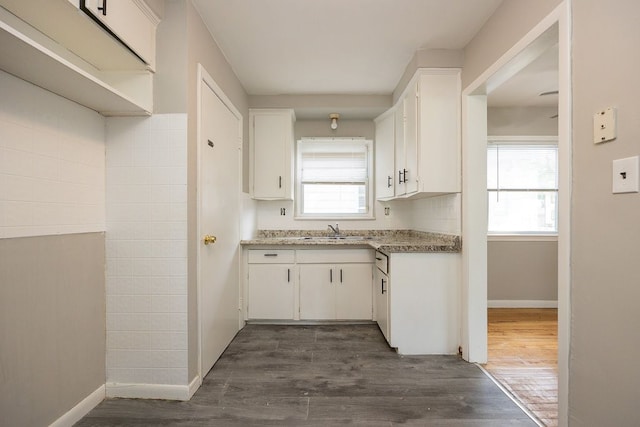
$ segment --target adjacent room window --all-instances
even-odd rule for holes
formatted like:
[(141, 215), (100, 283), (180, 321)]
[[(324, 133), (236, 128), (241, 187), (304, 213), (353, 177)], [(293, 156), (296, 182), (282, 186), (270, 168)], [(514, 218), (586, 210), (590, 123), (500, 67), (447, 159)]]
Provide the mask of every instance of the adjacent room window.
[(304, 139), (297, 142), (297, 171), (296, 180), (297, 218), (331, 219), (336, 218), (372, 218), (371, 202), (372, 196), (369, 182), (372, 160), (372, 142), (364, 139)]
[(511, 141), (507, 139), (494, 140), (489, 139), (487, 159), (489, 234), (557, 234), (558, 200), (558, 174), (557, 141), (543, 140), (530, 140)]

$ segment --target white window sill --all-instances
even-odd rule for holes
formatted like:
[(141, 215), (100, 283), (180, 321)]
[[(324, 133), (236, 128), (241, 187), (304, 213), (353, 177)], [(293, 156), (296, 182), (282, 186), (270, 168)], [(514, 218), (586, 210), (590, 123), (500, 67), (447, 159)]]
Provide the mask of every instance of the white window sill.
[(362, 220), (375, 220), (375, 216), (371, 215), (367, 215), (363, 216), (294, 216), (294, 220), (313, 220), (334, 221), (339, 221)]
[(557, 234), (491, 234), (487, 236), (487, 241), (558, 241), (558, 238)]

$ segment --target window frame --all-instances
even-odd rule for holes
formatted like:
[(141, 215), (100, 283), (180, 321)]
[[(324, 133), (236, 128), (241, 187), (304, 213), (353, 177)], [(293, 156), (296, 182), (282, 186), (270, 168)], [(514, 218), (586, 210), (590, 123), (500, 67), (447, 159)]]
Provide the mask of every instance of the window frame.
[[(558, 225), (559, 215), (558, 211), (559, 207), (556, 201), (556, 230), (553, 232), (542, 231), (538, 232), (536, 231), (516, 230), (500, 232), (501, 231), (493, 231), (488, 228), (489, 224), (489, 206), (488, 199), (490, 196), (491, 192), (487, 184), (487, 233), (489, 240), (500, 240), (500, 238), (506, 238), (510, 240), (519, 238), (526, 239), (530, 238), (534, 239), (538, 238), (546, 240), (546, 238), (557, 239), (558, 233)], [(487, 162), (488, 160), (488, 150), (493, 145), (530, 146), (534, 145), (553, 146), (558, 147), (558, 136), (488, 136), (487, 141)], [(556, 189), (547, 191), (553, 191), (558, 195), (559, 162), (556, 168)], [(513, 188), (508, 191), (514, 191)], [(487, 169), (487, 177), (489, 172)], [(521, 189), (525, 191), (528, 189)]]
[[(320, 137), (307, 137), (296, 140), (295, 165), (295, 192), (294, 197), (295, 201), (294, 220), (375, 220), (373, 187), (372, 183), (374, 153), (373, 150), (373, 141), (362, 137), (358, 138)], [(337, 143), (344, 142), (353, 143), (355, 142), (362, 143), (366, 149), (366, 157), (367, 176), (365, 180), (366, 213), (354, 213), (342, 214), (338, 213), (328, 214), (306, 214), (302, 212), (303, 202), (304, 204), (301, 178), (302, 174), (301, 156), (300, 143)]]

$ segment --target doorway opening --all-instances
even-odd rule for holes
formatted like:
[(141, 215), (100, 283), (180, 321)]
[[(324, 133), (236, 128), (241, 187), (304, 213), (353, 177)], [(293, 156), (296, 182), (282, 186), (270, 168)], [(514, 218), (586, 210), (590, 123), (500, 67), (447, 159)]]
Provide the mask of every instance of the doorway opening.
[(570, 211), (571, 141), (570, 128), (570, 36), (568, 4), (564, 3), (542, 21), (476, 80), (463, 91), (463, 241), (463, 305), (463, 356), (466, 360), (482, 364), (487, 363), (489, 343), (488, 280), (488, 237), (487, 145), (490, 133), (488, 127), (488, 104), (491, 94), (551, 48), (557, 46), (558, 70), (557, 121), (558, 155), (558, 204), (557, 271), (557, 321), (558, 425), (566, 425), (568, 402), (569, 307)]

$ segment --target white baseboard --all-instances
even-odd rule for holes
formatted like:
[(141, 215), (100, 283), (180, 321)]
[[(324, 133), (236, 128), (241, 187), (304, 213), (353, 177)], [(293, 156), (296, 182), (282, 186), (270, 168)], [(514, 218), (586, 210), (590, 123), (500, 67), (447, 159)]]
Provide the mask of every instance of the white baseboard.
[(558, 302), (554, 300), (488, 300), (487, 308), (558, 308)]
[(202, 383), (202, 378), (198, 375), (196, 375), (189, 385), (189, 389), (188, 394), (190, 400), (193, 395), (197, 390), (198, 390)]
[(118, 383), (117, 383), (106, 383), (106, 398), (126, 398), (149, 399), (177, 400), (182, 401), (188, 401), (190, 398), (191, 385), (177, 385), (155, 384)]
[(101, 386), (84, 399), (49, 426), (50, 427), (70, 427), (80, 420), (105, 399), (106, 394), (105, 385), (101, 385)]

